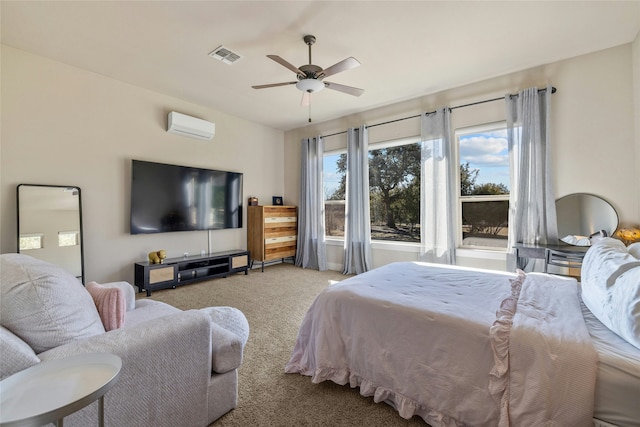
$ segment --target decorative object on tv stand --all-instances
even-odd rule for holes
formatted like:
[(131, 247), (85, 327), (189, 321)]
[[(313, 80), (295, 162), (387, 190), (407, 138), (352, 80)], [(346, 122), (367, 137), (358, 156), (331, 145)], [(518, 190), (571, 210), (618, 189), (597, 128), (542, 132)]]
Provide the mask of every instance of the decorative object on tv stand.
[(167, 132), (183, 136), (204, 140), (211, 140), (215, 134), (215, 124), (207, 121), (173, 111), (168, 113), (167, 126)]
[(151, 264), (163, 264), (164, 260), (165, 258), (166, 260), (166, 251), (164, 250), (160, 250), (158, 251), (150, 252), (148, 255), (150, 265)]
[(273, 196), (272, 200), (272, 204), (276, 206), (282, 206), (283, 204), (283, 198), (280, 196)]
[(259, 204), (258, 199), (257, 197), (249, 197), (248, 201), (248, 205), (251, 206), (257, 206)]

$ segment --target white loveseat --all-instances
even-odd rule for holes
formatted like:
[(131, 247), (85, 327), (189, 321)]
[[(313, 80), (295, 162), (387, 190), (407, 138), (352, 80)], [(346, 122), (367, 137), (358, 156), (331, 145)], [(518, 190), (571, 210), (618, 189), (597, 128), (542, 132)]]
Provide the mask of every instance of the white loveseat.
[[(77, 279), (58, 267), (21, 254), (2, 254), (0, 268), (0, 380), (40, 362), (83, 353), (103, 352), (118, 355), (122, 360), (122, 370), (118, 381), (105, 397), (105, 424), (112, 426), (206, 426), (237, 406), (237, 369), (241, 363), (249, 329), (245, 316), (235, 308), (219, 307), (182, 311), (164, 303), (145, 299), (136, 301), (133, 287), (125, 281), (102, 286), (121, 289), (118, 294), (124, 293), (126, 310), (122, 327), (106, 332), (92, 296)], [(65, 426), (83, 427), (96, 424), (98, 406), (94, 403), (64, 419)]]

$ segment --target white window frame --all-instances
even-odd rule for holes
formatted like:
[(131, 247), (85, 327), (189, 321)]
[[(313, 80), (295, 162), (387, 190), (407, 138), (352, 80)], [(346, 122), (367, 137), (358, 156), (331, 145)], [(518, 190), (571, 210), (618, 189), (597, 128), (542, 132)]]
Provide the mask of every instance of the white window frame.
[(464, 135), (507, 129), (507, 125), (506, 121), (499, 121), (456, 129), (454, 132), (454, 148), (457, 168), (456, 179), (456, 195), (457, 201), (456, 205), (457, 209), (456, 216), (456, 246), (458, 251), (484, 251), (502, 253), (508, 253), (508, 247), (503, 248), (497, 247), (470, 245), (463, 245), (462, 220), (462, 207), (463, 203), (468, 202), (505, 201), (509, 201), (511, 195), (486, 195), (460, 196), (461, 189), (460, 170), (460, 142), (459, 138)]

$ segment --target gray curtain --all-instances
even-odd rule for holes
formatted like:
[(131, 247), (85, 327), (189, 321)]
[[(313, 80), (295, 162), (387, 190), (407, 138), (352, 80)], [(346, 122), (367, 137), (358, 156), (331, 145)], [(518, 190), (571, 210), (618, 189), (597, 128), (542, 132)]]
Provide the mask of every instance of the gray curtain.
[(551, 87), (547, 87), (545, 92), (534, 87), (519, 92), (518, 96), (506, 95), (507, 115), (507, 130), (512, 174), (510, 198), (509, 243), (508, 270), (513, 271), (516, 267), (523, 268), (529, 271), (542, 269), (543, 260), (531, 260), (526, 264), (517, 265), (513, 244), (517, 242), (532, 244), (556, 243), (558, 238), (555, 200), (550, 159), (549, 124)]
[(420, 257), (422, 261), (450, 264), (455, 264), (455, 239), (457, 223), (454, 215), (456, 198), (455, 189), (457, 168), (453, 154), (450, 126), (450, 110), (447, 106), (432, 113), (423, 113), (421, 119), (421, 246)]
[(323, 167), (324, 144), (321, 136), (315, 138), (302, 140), (301, 173), (301, 184), (298, 223), (298, 232), (295, 265), (305, 268), (317, 269), (323, 271), (327, 269), (325, 236), (324, 219)]
[(343, 274), (360, 274), (371, 269), (371, 251), (370, 244), (371, 240), (370, 225), (369, 195), (368, 148), (368, 132), (365, 126), (361, 126), (357, 129), (349, 128), (347, 132), (347, 173), (346, 206), (344, 265)]

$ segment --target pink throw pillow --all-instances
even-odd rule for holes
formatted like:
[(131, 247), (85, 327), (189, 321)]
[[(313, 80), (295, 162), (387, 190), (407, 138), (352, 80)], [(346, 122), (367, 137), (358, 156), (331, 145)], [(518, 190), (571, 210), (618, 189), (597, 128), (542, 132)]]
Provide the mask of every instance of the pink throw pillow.
[(124, 292), (118, 288), (106, 287), (95, 282), (91, 282), (85, 286), (93, 299), (106, 332), (124, 326), (126, 308), (126, 304)]

